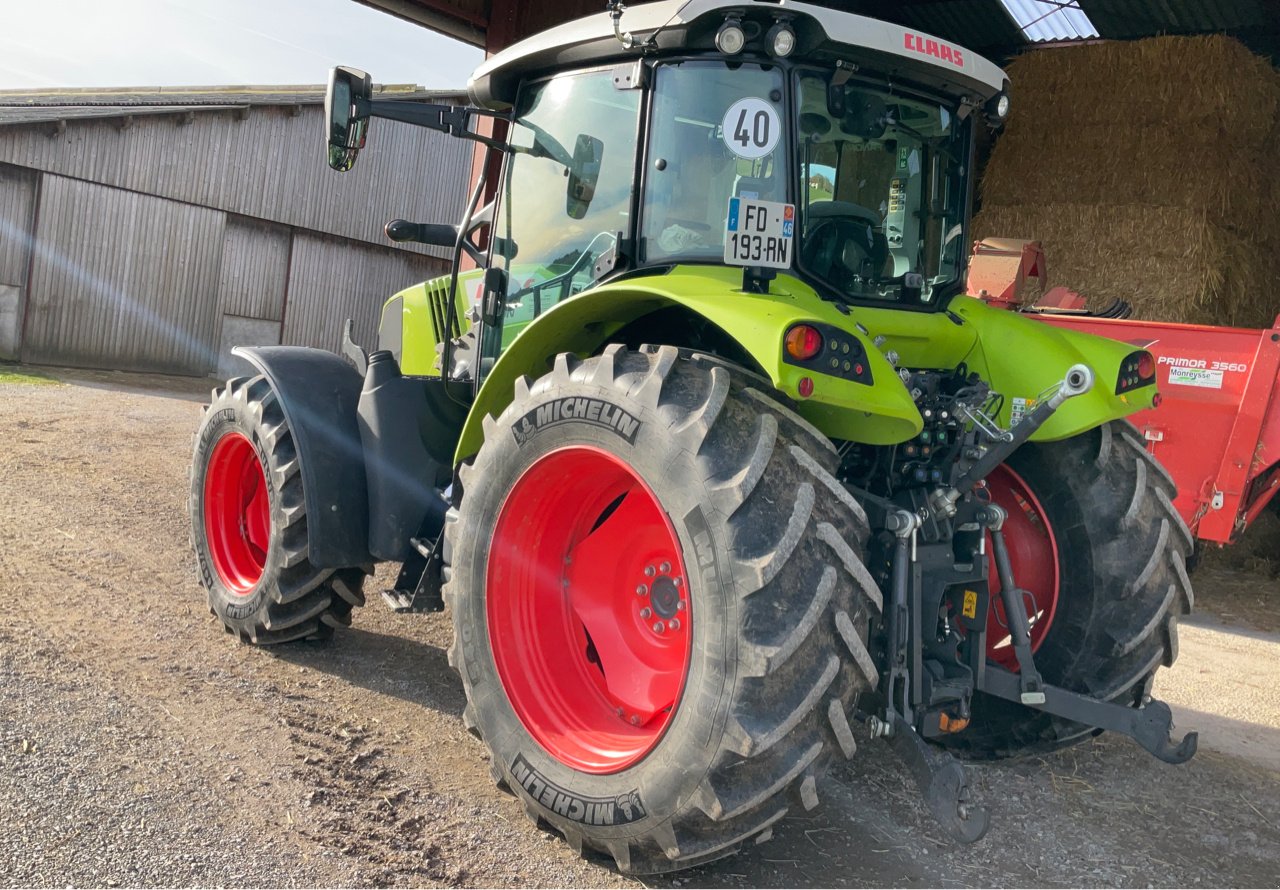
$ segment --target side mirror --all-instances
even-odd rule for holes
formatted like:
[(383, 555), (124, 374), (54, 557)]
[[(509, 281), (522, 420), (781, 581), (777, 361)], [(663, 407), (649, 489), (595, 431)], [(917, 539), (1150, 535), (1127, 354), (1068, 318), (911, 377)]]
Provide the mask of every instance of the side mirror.
[(371, 77), (365, 71), (338, 65), (331, 70), (325, 101), (325, 118), (327, 127), (328, 153), (329, 166), (341, 173), (350, 170), (360, 149), (364, 148), (369, 120), (367, 104), (372, 92)]
[(570, 218), (581, 219), (585, 216), (594, 197), (601, 169), (604, 145), (600, 139), (581, 133), (576, 139), (571, 166), (568, 171), (568, 179), (566, 199), (566, 213)]

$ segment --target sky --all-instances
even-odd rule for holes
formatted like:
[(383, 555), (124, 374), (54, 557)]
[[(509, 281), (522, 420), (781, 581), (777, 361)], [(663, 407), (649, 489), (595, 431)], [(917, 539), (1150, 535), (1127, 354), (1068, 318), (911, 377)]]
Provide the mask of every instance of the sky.
[(332, 65), (344, 64), (367, 70), (378, 84), (417, 84), (429, 89), (465, 87), (469, 73), (483, 60), (482, 50), (350, 0), (0, 0), (4, 26), (0, 30), (0, 89), (78, 87), (213, 85), (323, 84)]

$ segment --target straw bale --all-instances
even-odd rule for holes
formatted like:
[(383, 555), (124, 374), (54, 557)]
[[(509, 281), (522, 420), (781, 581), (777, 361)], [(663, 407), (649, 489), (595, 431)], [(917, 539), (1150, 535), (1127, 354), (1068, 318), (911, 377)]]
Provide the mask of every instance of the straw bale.
[(1211, 133), (1189, 133), (1175, 140), (1157, 129), (1119, 130), (1107, 126), (1036, 134), (1012, 128), (1001, 136), (987, 166), (981, 192), (985, 204), (1012, 205), (1060, 203), (1152, 204), (1206, 211), (1212, 220), (1236, 232), (1268, 224), (1274, 213), (1269, 190), (1277, 172), (1275, 155), (1265, 149), (1245, 148)]
[(1280, 105), (1280, 73), (1231, 37), (1159, 37), (1128, 43), (1103, 43), (1032, 52), (1017, 59), (1009, 68), (1015, 111), (1005, 131), (998, 137), (981, 182), (982, 211), (975, 220), (974, 234), (980, 237), (1025, 237), (1045, 243), (1051, 285), (1064, 285), (1085, 295), (1096, 310), (1118, 298), (1133, 304), (1136, 318), (1269, 327), (1280, 307)]
[(1265, 142), (1280, 109), (1280, 74), (1266, 61), (1229, 36), (1211, 35), (1192, 37), (1159, 37), (1133, 42), (1109, 42), (1028, 52), (1008, 66), (1015, 111), (1010, 126), (1034, 131), (1058, 131), (1107, 125), (1119, 129), (1152, 127), (1172, 134), (1219, 130), (1241, 145), (1258, 149)]
[(1057, 204), (1038, 207), (986, 207), (974, 220), (975, 237), (1025, 238), (1042, 241), (1046, 250), (1050, 286), (1065, 286), (1086, 296), (1092, 309), (1102, 309), (1116, 298), (1133, 304), (1135, 317), (1193, 323), (1268, 327), (1275, 314), (1274, 263), (1260, 263), (1256, 245), (1211, 223), (1203, 213), (1179, 208), (1138, 205)]
[(1144, 203), (1208, 211), (1211, 221), (1236, 231), (1249, 231), (1274, 219), (1266, 192), (1277, 173), (1276, 134), (1280, 121), (1280, 72), (1233, 39), (1218, 35), (1204, 37), (1164, 37), (1129, 43), (1102, 43), (1033, 52), (1016, 59), (1009, 69), (1016, 110), (992, 152), (982, 192), (985, 203), (1005, 205), (1048, 203)]

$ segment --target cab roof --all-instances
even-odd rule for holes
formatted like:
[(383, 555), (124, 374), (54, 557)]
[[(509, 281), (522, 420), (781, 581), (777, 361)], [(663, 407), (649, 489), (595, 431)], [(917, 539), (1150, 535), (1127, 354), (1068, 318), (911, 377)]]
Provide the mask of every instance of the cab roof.
[(793, 0), (660, 0), (628, 7), (621, 18), (620, 29), (635, 36), (635, 47), (628, 49), (616, 38), (613, 20), (608, 13), (592, 15), (552, 28), (515, 44), (485, 61), (474, 73), (468, 86), (473, 103), (500, 111), (512, 106), (521, 80), (563, 70), (687, 52), (715, 52), (714, 35), (728, 15), (737, 14), (766, 28), (776, 20), (787, 20), (797, 32), (798, 46), (791, 59), (819, 62), (842, 59), (888, 77), (983, 102), (1007, 87), (1006, 75), (999, 67), (965, 48), (908, 27)]

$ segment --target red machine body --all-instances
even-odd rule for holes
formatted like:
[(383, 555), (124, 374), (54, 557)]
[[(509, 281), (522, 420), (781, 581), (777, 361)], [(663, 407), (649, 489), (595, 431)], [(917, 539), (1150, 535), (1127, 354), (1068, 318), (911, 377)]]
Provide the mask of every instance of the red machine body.
[[(1061, 288), (1051, 291), (1029, 311), (1047, 323), (1117, 340), (1148, 350), (1156, 357), (1161, 405), (1131, 416), (1151, 451), (1171, 473), (1180, 491), (1175, 505), (1198, 539), (1224, 544), (1234, 541), (1280, 489), (1280, 315), (1271, 329), (1257, 330), (1094, 317), (1083, 312), (1083, 299)], [(969, 292), (994, 304), (1016, 309), (1027, 273), (1044, 278), (1044, 254), (1038, 242), (980, 242), (974, 253)], [(1009, 254), (1020, 243), (1027, 260), (1011, 264)], [(1003, 287), (995, 280), (999, 272), (1014, 278)]]

